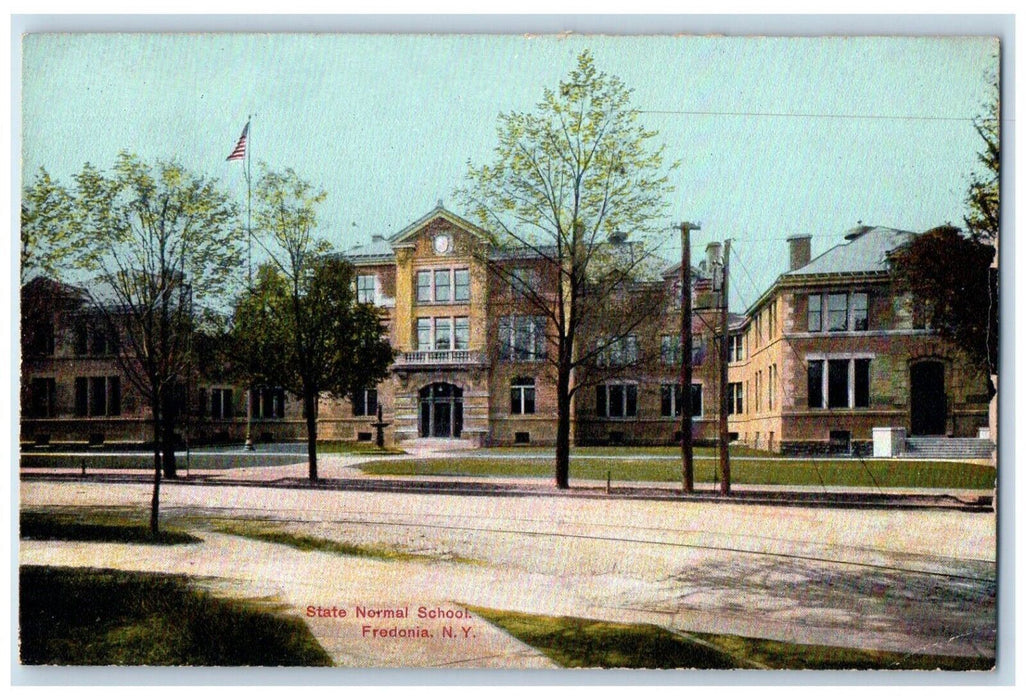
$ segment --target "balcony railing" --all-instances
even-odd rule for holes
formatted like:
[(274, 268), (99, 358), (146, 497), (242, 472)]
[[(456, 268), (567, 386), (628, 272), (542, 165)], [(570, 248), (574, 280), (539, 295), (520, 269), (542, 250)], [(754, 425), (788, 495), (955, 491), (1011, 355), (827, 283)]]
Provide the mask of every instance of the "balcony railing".
[(483, 365), (487, 362), (484, 353), (467, 350), (426, 350), (400, 353), (395, 364), (400, 367), (420, 367), (446, 365), (451, 366)]

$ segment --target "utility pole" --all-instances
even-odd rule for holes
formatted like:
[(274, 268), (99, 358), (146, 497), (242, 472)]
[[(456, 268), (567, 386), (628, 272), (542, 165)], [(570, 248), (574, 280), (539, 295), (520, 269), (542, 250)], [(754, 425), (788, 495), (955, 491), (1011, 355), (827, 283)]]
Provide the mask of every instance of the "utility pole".
[(693, 230), (700, 230), (700, 226), (690, 222), (682, 222), (680, 226), (682, 251), (681, 266), (681, 333), (680, 404), (678, 408), (681, 418), (682, 486), (684, 493), (691, 493), (694, 489), (693, 429), (691, 405), (691, 388), (693, 372), (692, 340), (692, 303), (690, 233)]
[(719, 350), (720, 388), (719, 435), (719, 457), (721, 478), (720, 489), (721, 495), (730, 495), (730, 472), (728, 414), (729, 407), (728, 384), (728, 356), (730, 336), (729, 329), (728, 301), (729, 297), (729, 271), (730, 239), (726, 239), (724, 247), (720, 301), (721, 307), (721, 334)]

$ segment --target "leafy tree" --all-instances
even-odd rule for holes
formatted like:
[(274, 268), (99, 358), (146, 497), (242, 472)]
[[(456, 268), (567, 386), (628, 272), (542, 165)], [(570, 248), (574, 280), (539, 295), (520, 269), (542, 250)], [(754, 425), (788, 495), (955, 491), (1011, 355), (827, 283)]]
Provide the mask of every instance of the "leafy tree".
[(37, 208), (36, 220), (64, 219), (60, 230), (80, 242), (81, 252), (75, 259), (80, 270), (96, 276), (85, 288), (88, 314), (105, 332), (120, 369), (150, 409), (153, 423), (154, 479), (150, 528), (157, 533), (161, 476), (176, 477), (175, 434), (179, 411), (179, 391), (189, 377), (193, 333), (197, 326), (193, 308), (221, 299), (233, 284), (233, 271), (241, 253), (242, 230), (235, 225), (236, 210), (214, 180), (190, 173), (177, 163), (161, 161), (151, 165), (123, 151), (108, 173), (87, 164), (75, 177), (71, 189), (50, 184), (46, 200), (30, 193), (33, 202), (47, 201), (52, 209)]
[[(974, 126), (983, 143), (983, 148), (978, 154), (978, 160), (983, 169), (972, 173), (966, 203), (970, 213), (964, 219), (967, 230), (976, 239), (983, 242), (996, 245), (999, 231), (1000, 196), (1000, 111), (999, 100), (996, 94), (982, 116), (974, 119)], [(995, 94), (998, 88), (995, 83), (994, 88)]]
[(990, 382), (990, 375), (996, 373), (998, 346), (997, 276), (991, 264), (996, 251), (993, 246), (952, 226), (942, 226), (921, 234), (894, 255), (894, 266), (898, 288), (911, 294), (913, 301), (925, 311), (931, 328), (952, 342), (977, 366), (988, 368), (988, 385), (992, 397), (995, 389)]
[(995, 260), (1000, 224), (1000, 112), (996, 82), (993, 97), (982, 115), (974, 120), (974, 126), (983, 143), (977, 161), (983, 167), (972, 174), (966, 199), (968, 212), (965, 217), (966, 235), (951, 225), (938, 227), (917, 237), (907, 246), (896, 253), (894, 261), (899, 288), (911, 293), (913, 300), (925, 310), (931, 327), (958, 347), (977, 366), (988, 368), (988, 389), (992, 398), (996, 390), (991, 377), (998, 372), (998, 278)]
[[(541, 262), (542, 276), (553, 270), (552, 287), (526, 288), (523, 295), (535, 314), (545, 317), (549, 343), (555, 351), (547, 354), (557, 387), (557, 428), (555, 478), (558, 488), (568, 488), (571, 405), (582, 385), (574, 370), (594, 362), (597, 356), (618, 345), (659, 308), (659, 303), (627, 303), (640, 280), (650, 277), (655, 263), (653, 234), (665, 224), (666, 196), (671, 190), (663, 160), (663, 148), (653, 145), (656, 135), (639, 124), (640, 114), (630, 103), (631, 92), (619, 78), (599, 71), (587, 50), (577, 58), (577, 65), (555, 91), (547, 88), (533, 113), (512, 112), (499, 115), (493, 164), (477, 166), (468, 163), (467, 185), (456, 194), (489, 234), (488, 262), (491, 273), (512, 284), (517, 265), (509, 263), (526, 254)], [(624, 231), (632, 236), (629, 242), (622, 240)]]
[(326, 197), (290, 169), (281, 173), (265, 172), (256, 188), (257, 209), (255, 213), (257, 239), (271, 260), (259, 269), (253, 288), (242, 296), (235, 309), (234, 332), (244, 371), (251, 383), (281, 386), (302, 399), (307, 427), (309, 478), (317, 481), (317, 408), (320, 395), (349, 396), (385, 378), (394, 356), (380, 312), (373, 305), (356, 303), (354, 271), (350, 263), (327, 254), (331, 246), (315, 237), (317, 207)]
[(86, 261), (82, 258), (87, 241), (75, 235), (71, 226), (73, 201), (68, 190), (53, 180), (45, 169), (41, 168), (34, 179), (23, 191), (21, 205), (21, 232), (20, 267), (22, 284), (35, 275), (43, 275), (60, 281), (67, 265), (80, 266)]

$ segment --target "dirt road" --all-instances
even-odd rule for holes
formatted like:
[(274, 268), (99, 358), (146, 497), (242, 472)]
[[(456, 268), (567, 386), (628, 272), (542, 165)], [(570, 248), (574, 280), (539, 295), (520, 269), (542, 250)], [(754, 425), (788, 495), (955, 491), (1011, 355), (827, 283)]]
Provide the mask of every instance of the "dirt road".
[[(171, 571), (207, 578), (207, 585), (229, 594), (277, 600), (304, 620), (339, 665), (546, 667), (548, 659), (477, 618), (456, 617), (466, 605), (629, 622), (644, 621), (684, 630), (731, 633), (800, 642), (927, 653), (993, 656), (995, 640), (995, 526), (993, 514), (867, 510), (848, 510), (571, 499), (559, 497), (506, 498), (169, 485), (164, 488), (164, 513), (171, 516), (268, 519), (289, 530), (351, 543), (395, 548), (428, 556), (417, 561), (384, 561), (299, 550), (215, 533), (202, 534), (203, 544), (171, 547), (21, 542), (21, 562)], [(50, 505), (147, 505), (150, 490), (144, 485), (23, 483), (22, 508)], [(347, 611), (345, 616), (305, 617), (310, 606)], [(417, 618), (420, 607), (436, 617)]]

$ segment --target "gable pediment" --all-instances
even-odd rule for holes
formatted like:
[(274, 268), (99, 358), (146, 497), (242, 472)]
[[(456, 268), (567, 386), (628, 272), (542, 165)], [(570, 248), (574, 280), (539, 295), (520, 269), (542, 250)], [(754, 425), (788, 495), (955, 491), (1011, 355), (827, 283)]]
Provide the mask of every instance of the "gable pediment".
[(389, 240), (393, 248), (408, 247), (415, 247), (426, 238), (431, 239), (440, 234), (449, 234), (455, 242), (462, 238), (470, 238), (474, 240), (479, 240), (486, 237), (486, 232), (479, 227), (446, 209), (442, 206), (438, 206), (427, 214), (392, 236)]

